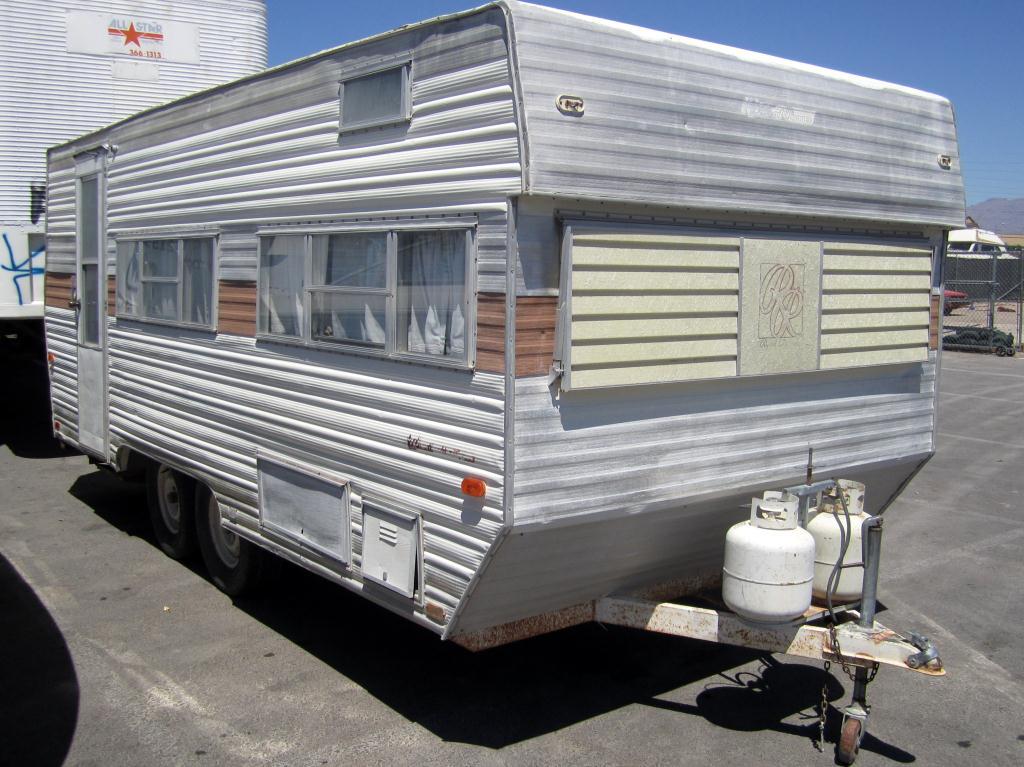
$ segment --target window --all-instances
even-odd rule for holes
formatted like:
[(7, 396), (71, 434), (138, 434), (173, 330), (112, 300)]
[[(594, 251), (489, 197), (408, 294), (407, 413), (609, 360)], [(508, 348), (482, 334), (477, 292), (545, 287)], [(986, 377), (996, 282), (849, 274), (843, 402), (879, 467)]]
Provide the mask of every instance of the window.
[(209, 327), (213, 326), (214, 242), (212, 237), (200, 238), (162, 239), (122, 241), (118, 243), (117, 303), (119, 316)]
[(398, 347), (401, 351), (422, 354), (461, 357), (465, 354), (465, 282), (464, 233), (457, 231), (434, 231), (430, 232), (404, 232), (398, 234)]
[(400, 66), (375, 72), (350, 79), (342, 82), (340, 92), (340, 130), (345, 131), (397, 123), (410, 119), (409, 73), (410, 65), (406, 63)]
[(467, 286), (473, 285), (469, 273), (472, 237), (468, 229), (455, 228), (441, 230), (369, 231), (262, 236), (260, 246), (258, 329), (261, 335), (323, 346), (343, 347), (386, 356), (416, 357), (456, 365), (471, 364), (467, 331), (469, 306)]

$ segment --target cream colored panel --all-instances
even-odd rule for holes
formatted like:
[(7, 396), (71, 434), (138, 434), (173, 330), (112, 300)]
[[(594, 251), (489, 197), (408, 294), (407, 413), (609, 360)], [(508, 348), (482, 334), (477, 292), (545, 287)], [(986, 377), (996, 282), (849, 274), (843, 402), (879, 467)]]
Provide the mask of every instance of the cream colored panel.
[[(638, 295), (630, 296), (628, 311), (624, 307), (623, 296), (607, 295), (596, 295), (572, 296), (572, 312), (574, 318), (595, 316), (619, 318), (637, 314), (650, 315), (670, 315), (690, 313), (721, 314), (738, 312), (738, 298), (737, 294), (681, 295)], [(731, 327), (735, 333), (735, 316)]]
[(686, 381), (715, 378), (735, 377), (737, 372), (735, 359), (726, 361), (691, 362), (669, 365), (655, 365), (574, 370), (572, 374), (572, 389)]
[(573, 322), (572, 336), (574, 340), (584, 341), (591, 340), (644, 339), (693, 335), (734, 335), (736, 328), (736, 316), (722, 317), (685, 317), (653, 319), (577, 320)]
[(896, 349), (887, 349), (842, 353), (823, 353), (821, 360), (821, 369), (830, 369), (846, 367), (917, 362), (928, 361), (928, 352), (927, 343), (923, 346), (919, 347)]
[(735, 357), (737, 345), (736, 338), (724, 339), (700, 340), (693, 341), (675, 340), (662, 342), (642, 343), (631, 342), (573, 346), (573, 365), (586, 365), (636, 363), (640, 364), (664, 360), (683, 360), (700, 357)]
[(928, 311), (930, 298), (927, 292), (900, 294), (826, 294), (822, 296), (822, 311), (875, 310), (884, 312), (890, 310), (922, 308)]
[(601, 248), (591, 247), (575, 247), (573, 257), (574, 267), (597, 266), (606, 268), (615, 267), (624, 267), (634, 269), (640, 267), (650, 267), (680, 269), (724, 268), (737, 269), (739, 265), (739, 255), (735, 246), (725, 249), (712, 250), (706, 248), (694, 250), (658, 248), (654, 249), (632, 248)]
[(927, 315), (922, 323), (922, 313), (918, 311), (904, 311), (900, 312), (882, 312), (839, 314), (823, 314), (821, 322), (822, 332), (849, 329), (867, 329), (872, 328), (897, 329), (922, 326), (927, 327)]
[(595, 244), (604, 247), (614, 247), (620, 244), (632, 244), (645, 249), (656, 247), (683, 248), (690, 246), (722, 248), (738, 248), (741, 240), (735, 237), (711, 237), (696, 235), (659, 234), (642, 232), (582, 232), (574, 234), (573, 241), (576, 246), (591, 245)]
[(826, 368), (902, 363), (927, 359), (928, 340), (931, 251), (926, 248), (825, 242), (822, 308), (821, 367)]
[(923, 290), (927, 291), (930, 287), (931, 282), (929, 274), (845, 274), (825, 274), (823, 280), (823, 287), (824, 291), (857, 290), (871, 291), (886, 290), (903, 290), (908, 291)]
[(892, 256), (888, 257), (869, 255), (838, 255), (826, 253), (824, 260), (824, 267), (827, 272), (859, 272), (863, 271), (884, 272), (916, 272), (930, 275), (931, 265), (931, 256), (900, 257)]
[(918, 329), (908, 330), (895, 330), (871, 332), (839, 333), (826, 333), (822, 335), (821, 342), (822, 351), (872, 348), (884, 346), (911, 345), (928, 345), (928, 327)]
[(931, 251), (927, 248), (920, 248), (903, 245), (889, 245), (866, 243), (826, 242), (822, 245), (827, 254), (870, 254), (917, 256), (926, 255), (930, 257)]
[(818, 323), (821, 252), (820, 242), (749, 238), (743, 241), (742, 325), (740, 337), (740, 375), (755, 375), (816, 370), (818, 361)]
[(639, 231), (574, 233), (571, 270), (571, 316), (568, 373), (562, 384), (574, 389), (690, 380), (736, 375), (739, 298), (739, 239), (734, 237), (694, 236)]
[[(606, 271), (573, 271), (573, 293), (587, 291), (599, 291), (611, 293), (618, 293), (648, 291), (736, 291), (738, 287), (738, 272), (727, 273), (688, 271), (678, 272), (665, 270), (651, 271), (631, 271), (610, 269)], [(625, 296), (620, 300), (623, 311), (630, 312), (628, 304), (632, 296)]]

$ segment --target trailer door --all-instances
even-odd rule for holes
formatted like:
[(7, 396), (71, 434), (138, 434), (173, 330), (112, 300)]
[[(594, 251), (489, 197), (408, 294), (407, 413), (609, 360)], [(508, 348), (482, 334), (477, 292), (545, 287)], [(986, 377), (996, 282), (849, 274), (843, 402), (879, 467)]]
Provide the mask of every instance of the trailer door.
[(105, 340), (106, 333), (105, 312), (106, 307), (103, 196), (104, 179), (98, 159), (80, 165), (77, 186), (77, 234), (76, 263), (78, 314), (78, 420), (79, 442), (82, 449), (101, 458), (107, 458), (106, 369)]

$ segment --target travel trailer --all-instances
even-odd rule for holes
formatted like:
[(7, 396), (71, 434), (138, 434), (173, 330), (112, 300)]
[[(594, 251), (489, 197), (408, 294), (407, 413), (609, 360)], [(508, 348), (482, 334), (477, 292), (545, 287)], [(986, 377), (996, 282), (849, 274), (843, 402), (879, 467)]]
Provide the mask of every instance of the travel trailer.
[(44, 306), (46, 179), (46, 148), (147, 108), (207, 87), (259, 71), (267, 65), (265, 0), (178, 0), (172, 3), (149, 0), (130, 0), (101, 4), (70, 0), (20, 0), (0, 10), (0, 64), (5, 80), (4, 96), (0, 103), (0, 300), (0, 339), (37, 340), (41, 346)]
[(299, 564), (468, 647), (480, 648), (595, 618), (594, 600), (614, 593), (679, 594), (720, 577), (726, 530), (751, 513), (750, 496), (816, 475), (864, 482), (869, 512), (884, 509), (935, 450), (936, 380), (941, 294), (937, 276), (947, 231), (963, 225), (964, 201), (954, 117), (948, 100), (916, 90), (688, 38), (507, 0), (337, 47), (136, 115), (48, 151), (46, 322), (55, 435), (117, 471), (148, 474), (156, 538), (176, 558), (199, 548), (214, 581), (230, 594), (252, 585), (267, 552)]

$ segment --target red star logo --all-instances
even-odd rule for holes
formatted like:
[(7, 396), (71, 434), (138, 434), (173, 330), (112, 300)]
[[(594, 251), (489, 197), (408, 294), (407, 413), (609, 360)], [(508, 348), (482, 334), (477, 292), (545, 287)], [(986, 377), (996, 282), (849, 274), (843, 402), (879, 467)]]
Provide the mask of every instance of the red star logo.
[(131, 22), (129, 28), (126, 30), (119, 30), (121, 34), (125, 36), (124, 46), (132, 43), (141, 48), (140, 32), (135, 29), (133, 21)]

